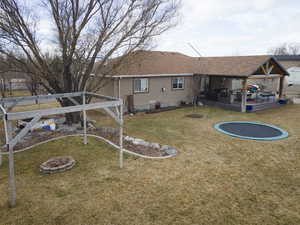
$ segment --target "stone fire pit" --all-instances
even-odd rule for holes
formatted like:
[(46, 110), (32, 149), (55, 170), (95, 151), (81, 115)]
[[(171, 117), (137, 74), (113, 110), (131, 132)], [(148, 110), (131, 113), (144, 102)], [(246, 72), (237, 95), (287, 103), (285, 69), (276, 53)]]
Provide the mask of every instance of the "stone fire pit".
[(45, 174), (50, 174), (54, 173), (63, 172), (72, 168), (75, 166), (75, 160), (70, 156), (62, 156), (64, 157), (59, 157), (51, 158), (45, 162), (40, 165), (40, 171)]

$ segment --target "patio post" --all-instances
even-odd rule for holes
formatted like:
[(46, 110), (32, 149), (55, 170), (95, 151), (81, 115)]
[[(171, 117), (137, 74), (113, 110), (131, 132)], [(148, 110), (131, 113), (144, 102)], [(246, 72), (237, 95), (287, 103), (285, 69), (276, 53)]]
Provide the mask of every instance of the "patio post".
[(284, 83), (285, 77), (283, 76), (280, 77), (279, 88), (279, 98), (281, 99), (283, 97), (283, 93)]
[(241, 107), (241, 112), (246, 112), (247, 95), (247, 79), (243, 79), (242, 86), (242, 92)]

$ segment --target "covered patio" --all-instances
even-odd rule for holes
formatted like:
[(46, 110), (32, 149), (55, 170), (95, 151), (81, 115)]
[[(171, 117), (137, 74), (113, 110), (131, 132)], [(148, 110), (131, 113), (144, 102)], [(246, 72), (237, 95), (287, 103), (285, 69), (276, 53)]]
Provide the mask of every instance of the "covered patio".
[(208, 68), (207, 74), (198, 74), (200, 92), (198, 94), (197, 101), (207, 105), (219, 107), (230, 110), (242, 112), (250, 112), (263, 110), (280, 106), (284, 103), (284, 87), (285, 77), (288, 73), (273, 57), (267, 56), (247, 56), (245, 57), (212, 57), (214, 60), (209, 60), (210, 58), (204, 59)]

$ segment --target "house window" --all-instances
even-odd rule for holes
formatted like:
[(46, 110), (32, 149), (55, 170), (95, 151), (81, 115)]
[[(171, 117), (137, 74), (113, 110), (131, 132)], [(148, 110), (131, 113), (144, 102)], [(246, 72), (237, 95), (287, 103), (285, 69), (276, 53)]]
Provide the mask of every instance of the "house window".
[(173, 78), (172, 81), (172, 89), (184, 89), (184, 78)]
[(145, 78), (141, 79), (134, 79), (134, 93), (143, 93), (148, 92), (149, 88), (148, 90), (148, 78)]

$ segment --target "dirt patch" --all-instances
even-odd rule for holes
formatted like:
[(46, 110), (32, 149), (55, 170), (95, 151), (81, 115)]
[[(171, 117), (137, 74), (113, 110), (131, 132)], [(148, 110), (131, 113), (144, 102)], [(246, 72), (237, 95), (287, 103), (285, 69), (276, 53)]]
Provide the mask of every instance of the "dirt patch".
[(189, 114), (187, 115), (186, 116), (186, 117), (191, 118), (203, 118), (203, 115), (199, 114)]

